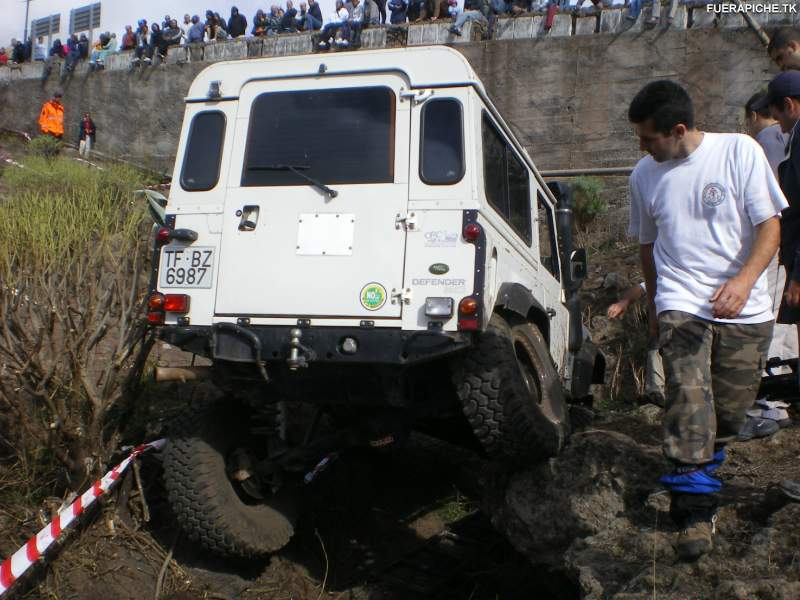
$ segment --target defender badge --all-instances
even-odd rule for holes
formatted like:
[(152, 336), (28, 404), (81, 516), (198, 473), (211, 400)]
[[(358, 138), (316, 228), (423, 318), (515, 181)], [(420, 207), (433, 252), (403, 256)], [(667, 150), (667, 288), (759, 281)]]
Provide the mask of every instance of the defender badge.
[(429, 273), (436, 275), (443, 275), (449, 272), (449, 265), (442, 263), (433, 263), (429, 268)]
[(374, 311), (379, 309), (385, 304), (387, 297), (386, 289), (379, 283), (372, 282), (363, 287), (360, 294), (360, 301), (362, 306), (368, 310)]

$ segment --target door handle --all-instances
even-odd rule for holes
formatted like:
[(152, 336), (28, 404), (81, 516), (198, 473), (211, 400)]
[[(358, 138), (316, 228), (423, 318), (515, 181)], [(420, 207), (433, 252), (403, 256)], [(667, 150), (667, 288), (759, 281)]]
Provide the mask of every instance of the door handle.
[(246, 205), (241, 210), (237, 210), (236, 215), (240, 217), (240, 221), (238, 227), (239, 231), (254, 231), (257, 225), (260, 211), (260, 207), (256, 205)]

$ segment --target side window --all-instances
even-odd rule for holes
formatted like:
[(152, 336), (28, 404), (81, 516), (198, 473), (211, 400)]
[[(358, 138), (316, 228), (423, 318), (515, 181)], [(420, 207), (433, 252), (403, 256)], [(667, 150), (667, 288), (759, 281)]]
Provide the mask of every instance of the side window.
[(216, 187), (219, 178), (221, 158), (226, 123), (224, 114), (219, 111), (206, 111), (195, 115), (191, 124), (182, 167), (180, 181), (181, 187), (187, 191), (206, 191)]
[(557, 240), (555, 229), (553, 210), (543, 197), (541, 192), (537, 192), (537, 215), (540, 262), (557, 280), (561, 280), (558, 267)]
[(511, 150), (507, 149), (509, 213), (509, 222), (517, 233), (530, 245), (531, 241), (531, 214), (529, 180), (528, 172), (525, 166)]
[(421, 121), (420, 178), (427, 185), (444, 185), (455, 184), (464, 177), (464, 161), (462, 108), (459, 101), (451, 99), (440, 99), (427, 101), (422, 108)]
[(529, 174), (525, 166), (485, 113), (482, 122), (482, 135), (485, 193), (489, 202), (503, 217), (520, 237), (530, 246), (532, 240)]

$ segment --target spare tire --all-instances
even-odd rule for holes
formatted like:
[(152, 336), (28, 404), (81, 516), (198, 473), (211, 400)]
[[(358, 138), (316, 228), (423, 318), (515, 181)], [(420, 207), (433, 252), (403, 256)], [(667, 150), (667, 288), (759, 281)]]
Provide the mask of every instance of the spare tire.
[(558, 374), (551, 359), (547, 345), (537, 326), (531, 323), (522, 323), (511, 326), (498, 314), (491, 316), (487, 329), (476, 336), (473, 344), (457, 362), (454, 371), (454, 383), (465, 414), (474, 434), (491, 457), (518, 462), (549, 457), (558, 454), (566, 443), (570, 430), (568, 409)]
[(291, 492), (287, 487), (261, 502), (246, 502), (228, 476), (226, 462), (233, 451), (249, 439), (249, 411), (235, 403), (223, 401), (199, 406), (182, 416), (175, 424), (164, 453), (164, 478), (170, 504), (182, 529), (189, 538), (214, 553), (226, 556), (252, 558), (276, 551), (288, 543), (294, 532), (296, 517), (295, 503)]

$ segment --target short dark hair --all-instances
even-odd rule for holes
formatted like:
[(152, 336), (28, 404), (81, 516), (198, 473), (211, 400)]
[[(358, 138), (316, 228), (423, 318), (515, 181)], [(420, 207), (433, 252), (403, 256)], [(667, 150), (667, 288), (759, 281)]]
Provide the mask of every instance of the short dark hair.
[(768, 54), (770, 54), (774, 51), (784, 48), (789, 45), (790, 42), (796, 42), (800, 45), (800, 30), (790, 27), (786, 27), (774, 31), (770, 39), (767, 49)]
[(669, 134), (676, 125), (683, 124), (689, 129), (694, 129), (694, 110), (692, 101), (688, 93), (682, 86), (670, 80), (658, 80), (648, 84), (637, 93), (630, 105), (628, 113), (629, 120), (633, 123), (642, 123), (648, 119), (652, 119), (655, 130), (664, 134)]
[(750, 97), (744, 106), (745, 112), (745, 116), (748, 116), (750, 112), (755, 112), (760, 116), (768, 119), (771, 115), (768, 105), (760, 109), (754, 109), (753, 106), (757, 101), (763, 100), (767, 93), (767, 89), (761, 89)]

